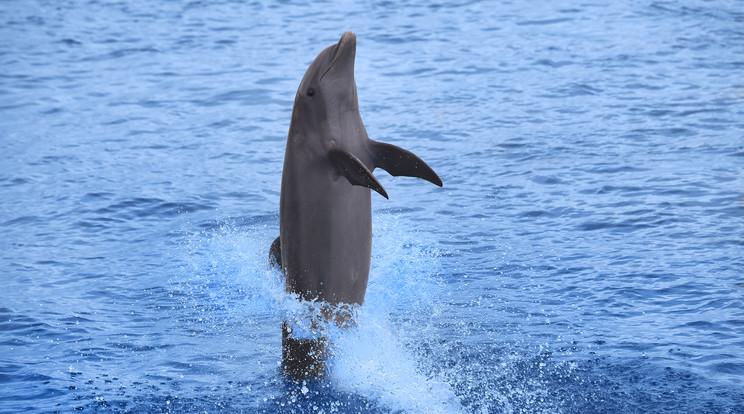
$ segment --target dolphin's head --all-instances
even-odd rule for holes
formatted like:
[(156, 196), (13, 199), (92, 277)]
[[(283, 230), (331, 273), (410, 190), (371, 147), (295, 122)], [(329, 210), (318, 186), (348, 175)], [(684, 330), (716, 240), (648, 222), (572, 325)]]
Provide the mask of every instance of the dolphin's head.
[(355, 123), (359, 116), (357, 93), (354, 75), (354, 69), (356, 46), (356, 38), (353, 32), (347, 30), (336, 44), (328, 47), (319, 53), (307, 70), (296, 93), (292, 117), (291, 136), (293, 131), (306, 136), (315, 135), (324, 140), (334, 140), (343, 139), (342, 135), (347, 135), (350, 123)]

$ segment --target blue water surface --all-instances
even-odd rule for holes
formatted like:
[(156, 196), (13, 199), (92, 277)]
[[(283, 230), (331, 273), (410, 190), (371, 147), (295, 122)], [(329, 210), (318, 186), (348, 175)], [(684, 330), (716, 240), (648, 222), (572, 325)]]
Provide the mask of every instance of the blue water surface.
[[(513, 413), (744, 412), (744, 6), (739, 0), (573, 2), (565, 1), (498, 2), (90, 1), (1, 1), (0, 7), (0, 413), (20, 412)], [(362, 116), (371, 137), (412, 150), (428, 162), (444, 180), (441, 189), (419, 180), (377, 173), (391, 200), (373, 194), (373, 259), (367, 298), (352, 329), (337, 334), (328, 379), (296, 384), (281, 377), (280, 322), (294, 304), (267, 263), (269, 245), (278, 234), (278, 209), (284, 149), (295, 90), (306, 68), (319, 51), (335, 42), (346, 29), (358, 37), (356, 75)]]

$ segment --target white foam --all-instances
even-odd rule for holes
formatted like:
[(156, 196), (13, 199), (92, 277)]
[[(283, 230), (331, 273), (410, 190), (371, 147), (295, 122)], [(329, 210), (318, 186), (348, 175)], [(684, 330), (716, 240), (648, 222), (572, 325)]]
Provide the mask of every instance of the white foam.
[[(385, 215), (375, 219), (372, 266), (365, 304), (355, 310), (355, 325), (348, 329), (329, 328), (327, 332), (331, 339), (333, 356), (329, 362), (331, 387), (359, 396), (395, 411), (437, 413), (457, 413), (463, 409), (451, 386), (441, 379), (427, 375), (431, 362), (416, 352), (409, 344), (431, 341), (438, 335), (431, 318), (439, 312), (437, 303), (441, 288), (437, 274), (437, 254), (426, 249), (426, 243), (416, 239), (417, 234), (409, 232), (412, 224), (400, 224), (395, 216)], [(315, 303), (299, 302), (297, 296), (285, 293), (282, 275), (268, 266), (268, 249), (277, 229), (262, 227), (237, 228), (227, 224), (216, 234), (192, 239), (190, 255), (194, 257), (192, 280), (183, 281), (192, 291), (208, 295), (212, 301), (227, 308), (224, 317), (245, 319), (252, 326), (252, 341), (269, 338), (258, 334), (259, 330), (275, 330), (276, 336), (279, 332), (279, 321), (301, 319)], [(245, 296), (236, 302), (235, 289)], [(254, 346), (259, 349), (266, 349), (267, 344)]]
[(424, 372), (428, 362), (405, 344), (432, 341), (436, 333), (430, 323), (432, 315), (438, 312), (437, 300), (441, 289), (437, 275), (437, 254), (424, 248), (425, 244), (416, 239), (417, 235), (404, 225), (399, 225), (395, 216), (382, 216), (375, 220), (375, 234), (373, 242), (373, 261), (365, 304), (357, 310), (356, 324), (352, 329), (335, 331), (333, 339), (333, 357), (330, 363), (331, 379), (337, 387), (356, 393), (397, 411), (429, 413), (456, 413), (464, 410), (449, 384), (440, 379), (427, 376)]

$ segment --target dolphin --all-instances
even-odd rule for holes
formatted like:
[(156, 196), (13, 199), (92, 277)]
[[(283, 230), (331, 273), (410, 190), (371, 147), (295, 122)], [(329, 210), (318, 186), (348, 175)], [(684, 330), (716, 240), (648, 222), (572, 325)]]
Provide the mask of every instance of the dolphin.
[[(363, 304), (366, 290), (370, 265), (372, 233), (371, 214), (371, 189), (388, 199), (388, 194), (372, 172), (380, 167), (393, 176), (407, 176), (421, 178), (441, 187), (442, 181), (432, 168), (413, 153), (393, 145), (372, 140), (368, 136), (360, 115), (354, 73), (356, 38), (353, 32), (347, 30), (336, 44), (328, 47), (319, 53), (307, 70), (296, 92), (287, 141), (281, 185), (280, 206), (280, 234), (270, 248), (270, 259), (283, 271), (287, 293), (297, 294), (301, 300), (327, 304), (323, 315), (343, 327), (350, 313), (339, 310)], [(325, 339), (302, 339), (293, 336), (291, 325), (285, 322), (282, 329), (283, 371), (294, 379), (321, 377), (324, 373)]]

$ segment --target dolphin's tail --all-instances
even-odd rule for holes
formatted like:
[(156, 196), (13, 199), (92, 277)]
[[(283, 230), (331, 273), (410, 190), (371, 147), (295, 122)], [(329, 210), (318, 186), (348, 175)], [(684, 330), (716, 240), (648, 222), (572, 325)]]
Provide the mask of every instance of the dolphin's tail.
[[(325, 357), (326, 357), (326, 338), (313, 339), (295, 338), (292, 334), (292, 328), (287, 322), (283, 322), (282, 327), (282, 371), (292, 379), (298, 381), (310, 378), (320, 378), (324, 376), (326, 371)], [(271, 245), (269, 253), (269, 264), (273, 267), (282, 270), (281, 252), (281, 240), (278, 236)]]
[(324, 377), (326, 373), (327, 342), (326, 338), (308, 339), (295, 338), (292, 334), (291, 325), (285, 322), (282, 325), (282, 370), (285, 375), (296, 381), (307, 379), (316, 379)]

